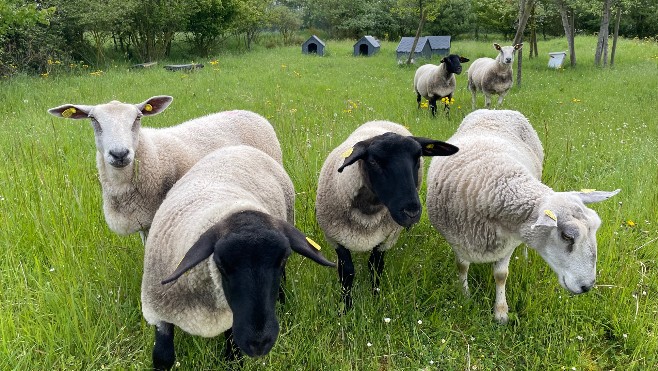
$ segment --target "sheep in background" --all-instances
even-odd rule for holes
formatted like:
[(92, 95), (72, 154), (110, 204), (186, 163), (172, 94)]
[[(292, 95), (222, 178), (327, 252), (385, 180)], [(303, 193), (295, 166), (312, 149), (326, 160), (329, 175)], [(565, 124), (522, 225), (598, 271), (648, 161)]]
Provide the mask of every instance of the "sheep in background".
[(478, 90), (482, 91), (485, 97), (485, 107), (490, 109), (491, 101), (491, 95), (498, 94), (498, 107), (502, 104), (504, 97), (513, 85), (513, 75), (512, 66), (515, 52), (522, 48), (523, 43), (502, 47), (497, 43), (492, 44), (499, 53), (496, 59), (486, 57), (476, 59), (470, 66), (467, 72), (468, 76), (468, 88), (471, 92), (472, 96), (472, 108), (475, 109), (476, 105), (476, 93)]
[(421, 214), (421, 205), (418, 194), (423, 172), (421, 156), (445, 156), (454, 154), (458, 149), (454, 146), (437, 140), (415, 137), (403, 126), (387, 121), (371, 121), (360, 126), (341, 144), (330, 153), (323, 165), (319, 176), (316, 203), (316, 215), (318, 223), (330, 245), (334, 247), (338, 255), (338, 273), (342, 288), (342, 298), (347, 312), (352, 306), (351, 290), (355, 274), (350, 251), (372, 251), (368, 264), (370, 270), (374, 292), (378, 291), (379, 281), (384, 265), (384, 253), (394, 245), (402, 229), (407, 228), (419, 221)]
[(295, 193), (293, 184), (281, 164), (265, 153), (253, 147), (241, 145), (224, 147), (199, 160), (172, 188), (154, 217), (150, 236), (146, 243), (141, 299), (143, 315), (148, 323), (156, 326), (153, 360), (155, 369), (170, 369), (175, 362), (173, 325), (194, 336), (213, 337), (225, 332), (225, 357), (229, 360), (237, 359), (240, 350), (249, 356), (261, 356), (268, 353), (277, 339), (279, 327), (275, 311), (275, 304), (286, 261), (292, 250), (322, 265), (336, 266), (323, 257), (318, 246), (292, 225)]
[(557, 275), (560, 285), (575, 295), (589, 291), (595, 283), (597, 250), (596, 232), (602, 222), (596, 212), (584, 205), (605, 200), (620, 192), (589, 191), (575, 192), (556, 192), (541, 182), (543, 151), (539, 138), (527, 119), (519, 112), (507, 110), (477, 110), (466, 116), (457, 131), (449, 140), (460, 148), (457, 154), (448, 158), (433, 158), (428, 172), (427, 205), (430, 222), (445, 238), (455, 253), (461, 283), (465, 294), (469, 294), (467, 275), (470, 263), (493, 262), (493, 274), (496, 282), (495, 319), (502, 324), (508, 321), (508, 311), (505, 290), (509, 262), (515, 248), (522, 242), (535, 249)]
[(417, 95), (418, 108), (420, 108), (421, 96), (428, 100), (432, 115), (435, 116), (437, 108), (436, 101), (447, 97), (447, 102), (444, 102), (444, 108), (449, 114), (449, 105), (456, 87), (456, 81), (455, 74), (460, 74), (462, 71), (461, 63), (466, 63), (470, 59), (453, 54), (451, 54), (441, 60), (440, 65), (428, 64), (420, 66), (417, 70), (414, 77), (414, 89)]
[(263, 150), (282, 164), (281, 148), (271, 143), (278, 143), (275, 131), (266, 119), (253, 112), (237, 110), (217, 113), (194, 119), (169, 128), (142, 128), (141, 117), (155, 115), (166, 109), (173, 100), (171, 96), (154, 96), (139, 104), (128, 104), (115, 101), (95, 106), (68, 104), (47, 110), (54, 116), (76, 119), (90, 119), (94, 130), (97, 151), (96, 162), (103, 194), (103, 207), (106, 221), (111, 230), (122, 235), (140, 231), (143, 243), (154, 215), (168, 191), (199, 159), (214, 150), (223, 146), (237, 144), (247, 144)]

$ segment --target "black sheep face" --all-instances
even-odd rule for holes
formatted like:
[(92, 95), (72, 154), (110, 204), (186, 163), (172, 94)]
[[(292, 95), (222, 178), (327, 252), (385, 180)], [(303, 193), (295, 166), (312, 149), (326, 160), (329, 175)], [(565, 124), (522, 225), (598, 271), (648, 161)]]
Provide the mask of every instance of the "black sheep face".
[(233, 339), (238, 348), (248, 356), (255, 357), (266, 355), (274, 345), (279, 333), (279, 326), (275, 311), (275, 304), (278, 297), (279, 289), (286, 262), (292, 250), (322, 265), (335, 266), (320, 254), (316, 245), (308, 240), (303, 233), (291, 225), (261, 212), (253, 211), (241, 211), (233, 214), (204, 233), (190, 249), (173, 274), (161, 283), (165, 284), (174, 281), (183, 274), (211, 256), (221, 275), (223, 293), (233, 314)]
[(469, 59), (460, 56), (455, 54), (451, 54), (441, 60), (441, 63), (445, 63), (448, 73), (461, 74), (462, 70), (462, 67), (461, 63), (465, 63), (469, 61)]
[(361, 169), (366, 185), (374, 196), (368, 202), (373, 203), (381, 203), (387, 208), (394, 221), (403, 227), (407, 228), (419, 221), (422, 209), (418, 194), (419, 182), (420, 159), (421, 155), (429, 156), (444, 155), (450, 155), (457, 152), (457, 148), (447, 143), (431, 139), (401, 135), (389, 132), (357, 143), (338, 171), (342, 172), (345, 167), (359, 160)]

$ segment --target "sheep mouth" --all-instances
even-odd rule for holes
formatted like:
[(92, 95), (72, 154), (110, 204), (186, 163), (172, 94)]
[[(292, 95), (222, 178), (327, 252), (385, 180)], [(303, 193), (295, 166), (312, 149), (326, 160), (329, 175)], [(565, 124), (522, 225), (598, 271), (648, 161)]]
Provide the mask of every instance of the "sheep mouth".
[(565, 276), (562, 276), (561, 282), (563, 287), (572, 294), (576, 295), (584, 293), (585, 291), (578, 289), (579, 290), (575, 290), (571, 288), (567, 285)]
[(108, 164), (115, 168), (119, 169), (127, 167), (131, 162), (130, 160), (117, 160), (115, 161), (108, 162), (110, 163)]

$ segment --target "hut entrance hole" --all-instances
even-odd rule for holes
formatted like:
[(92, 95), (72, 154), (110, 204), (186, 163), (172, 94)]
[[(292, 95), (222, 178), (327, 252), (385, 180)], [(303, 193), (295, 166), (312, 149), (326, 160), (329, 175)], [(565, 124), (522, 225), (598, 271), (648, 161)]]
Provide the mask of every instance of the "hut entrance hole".
[(368, 55), (368, 45), (366, 44), (363, 44), (359, 45), (359, 55)]
[(317, 53), (318, 49), (318, 47), (316, 43), (309, 43), (308, 46), (308, 53)]

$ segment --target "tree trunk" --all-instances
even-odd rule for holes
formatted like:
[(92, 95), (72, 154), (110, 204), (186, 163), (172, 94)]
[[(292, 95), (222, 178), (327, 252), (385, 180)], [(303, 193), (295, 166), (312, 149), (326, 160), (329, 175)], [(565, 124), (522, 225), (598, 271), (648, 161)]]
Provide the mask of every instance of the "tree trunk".
[[(516, 33), (513, 44), (514, 45), (522, 43), (523, 39), (523, 34), (525, 30), (528, 20), (530, 16), (531, 10), (534, 5), (535, 0), (519, 0), (519, 21)], [(521, 87), (522, 71), (522, 49), (519, 49), (517, 53), (517, 86)]]
[(603, 4), (602, 19), (600, 28), (598, 38), (597, 46), (595, 54), (595, 65), (600, 67), (602, 57), (604, 58), (603, 65), (605, 66), (607, 62), (607, 42), (609, 31), (610, 9), (612, 0), (604, 0)]
[(618, 5), (616, 12), (615, 29), (614, 27), (613, 43), (611, 52), (610, 63), (610, 67), (614, 67), (614, 62), (617, 43), (621, 14), (621, 7)]
[(564, 0), (557, 0), (557, 4), (562, 21), (563, 27), (565, 31), (565, 35), (567, 39), (569, 51), (570, 59), (570, 66), (575, 68), (576, 64), (575, 41), (575, 35), (574, 28), (575, 22), (575, 15), (571, 14), (571, 18), (570, 20), (569, 13), (570, 10)]
[(426, 12), (422, 10), (422, 7), (421, 10), (421, 20), (420, 18), (419, 26), (412, 45), (408, 59), (406, 63), (407, 65), (411, 64), (416, 47), (425, 22), (425, 20)]

